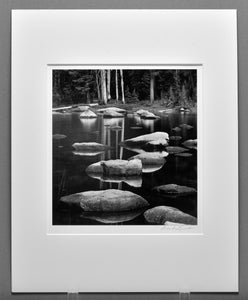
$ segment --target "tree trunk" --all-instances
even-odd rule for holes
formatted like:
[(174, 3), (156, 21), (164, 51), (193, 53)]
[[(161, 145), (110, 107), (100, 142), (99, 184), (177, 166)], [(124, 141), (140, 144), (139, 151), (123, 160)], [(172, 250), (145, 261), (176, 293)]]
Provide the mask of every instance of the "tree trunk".
[(106, 82), (106, 72), (105, 70), (101, 70), (101, 82), (102, 96), (102, 100), (104, 104), (107, 104), (107, 97)]
[(124, 85), (123, 74), (123, 70), (120, 69), (121, 83), (122, 97), (122, 101), (125, 105), (125, 100), (124, 89)]
[(111, 70), (107, 70), (107, 99), (110, 100), (111, 98), (110, 86), (111, 80)]
[(97, 69), (95, 74), (96, 76), (97, 93), (98, 98), (98, 102), (101, 98), (100, 84), (99, 80), (98, 71)]
[(117, 103), (119, 99), (118, 83), (118, 70), (116, 70), (116, 99)]
[(154, 80), (155, 82), (154, 78), (154, 74), (152, 70), (150, 72), (150, 103), (153, 104), (154, 100)]

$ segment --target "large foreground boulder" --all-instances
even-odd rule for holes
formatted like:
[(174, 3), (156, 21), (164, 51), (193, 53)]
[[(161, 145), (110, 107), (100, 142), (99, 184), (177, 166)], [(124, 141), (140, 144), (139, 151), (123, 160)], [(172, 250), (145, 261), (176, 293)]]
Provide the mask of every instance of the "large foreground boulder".
[(171, 222), (195, 225), (197, 224), (197, 219), (194, 217), (190, 215), (183, 212), (176, 208), (167, 206), (159, 206), (147, 210), (144, 214), (144, 216), (147, 222), (152, 224), (163, 225), (168, 221)]
[(185, 195), (193, 194), (197, 193), (197, 190), (195, 188), (184, 186), (179, 185), (175, 184), (167, 184), (165, 185), (161, 185), (154, 188), (153, 187), (153, 191), (170, 196)]
[(67, 203), (79, 204), (84, 211), (112, 212), (124, 211), (128, 211), (143, 208), (149, 206), (149, 203), (145, 199), (138, 195), (128, 191), (124, 191), (115, 189), (107, 189), (109, 190), (91, 191), (83, 192), (70, 195), (62, 197), (60, 200)]

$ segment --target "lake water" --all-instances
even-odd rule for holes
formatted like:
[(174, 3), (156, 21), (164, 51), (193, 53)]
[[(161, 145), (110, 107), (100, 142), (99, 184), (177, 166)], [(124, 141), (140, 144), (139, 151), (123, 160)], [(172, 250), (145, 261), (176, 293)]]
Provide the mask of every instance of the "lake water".
[[(193, 195), (180, 197), (164, 197), (152, 192), (152, 188), (160, 185), (173, 183), (190, 187), (197, 188), (197, 151), (194, 149), (190, 149), (186, 152), (192, 154), (192, 156), (186, 157), (175, 156), (174, 154), (170, 154), (165, 158), (166, 162), (159, 170), (150, 170), (146, 173), (142, 173), (142, 183), (129, 185), (127, 182), (105, 182), (95, 178), (88, 176), (85, 170), (90, 164), (103, 160), (114, 159), (127, 159), (139, 153), (137, 153), (119, 146), (119, 143), (123, 140), (158, 131), (162, 131), (166, 132), (171, 136), (180, 136), (183, 138), (179, 141), (173, 140), (168, 141), (170, 146), (181, 146), (184, 141), (197, 138), (197, 123), (196, 114), (186, 113), (180, 113), (160, 114), (160, 119), (152, 120), (147, 120), (141, 119), (132, 113), (127, 114), (124, 118), (120, 118), (104, 119), (101, 115), (94, 119), (79, 119), (80, 113), (53, 113), (53, 134), (62, 134), (67, 136), (63, 139), (53, 139), (53, 225), (104, 225), (107, 223), (102, 221), (108, 219), (107, 225), (149, 225), (146, 221), (143, 215), (143, 211), (111, 214), (97, 216), (90, 214), (84, 213), (81, 208), (61, 202), (60, 199), (63, 196), (84, 191), (110, 189), (110, 188), (127, 190), (139, 195), (146, 199), (150, 204), (149, 208), (162, 205), (175, 207), (193, 216), (197, 217), (197, 195)], [(90, 155), (80, 155), (73, 150), (72, 144), (76, 142), (96, 142), (111, 146), (105, 152), (97, 154), (95, 153), (87, 153)], [(190, 129), (184, 129), (176, 133), (173, 129), (181, 124), (187, 124), (194, 127)], [(116, 126), (122, 127), (119, 131), (115, 131), (110, 128)]]

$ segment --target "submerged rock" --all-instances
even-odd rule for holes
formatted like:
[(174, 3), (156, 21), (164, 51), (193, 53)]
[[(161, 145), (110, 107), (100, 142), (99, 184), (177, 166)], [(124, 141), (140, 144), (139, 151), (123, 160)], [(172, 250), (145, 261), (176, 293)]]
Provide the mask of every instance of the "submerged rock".
[(176, 208), (168, 206), (159, 206), (147, 210), (144, 214), (144, 216), (147, 222), (153, 224), (164, 225), (167, 221), (171, 222), (195, 225), (197, 224), (197, 219), (194, 217), (190, 215), (183, 212)]
[(170, 154), (175, 154), (187, 151), (189, 150), (182, 147), (174, 146), (168, 146), (167, 148), (166, 146), (166, 151)]
[(187, 158), (192, 156), (192, 154), (187, 152), (181, 152), (183, 153), (178, 153), (174, 155), (178, 157), (183, 157)]
[(54, 140), (58, 140), (65, 139), (67, 136), (63, 134), (54, 134), (53, 137)]
[(163, 154), (150, 152), (146, 152), (137, 155), (130, 158), (128, 159), (131, 160), (136, 159), (140, 159), (142, 163), (142, 172), (145, 173), (149, 173), (154, 172), (162, 168), (165, 163), (165, 161), (164, 157), (165, 157), (169, 154), (165, 152)]
[(75, 143), (71, 146), (77, 151), (87, 151), (85, 152), (94, 151), (102, 151), (106, 149), (107, 147), (105, 145), (94, 142), (84, 142), (80, 143)]
[(187, 129), (188, 130), (193, 128), (193, 126), (186, 124), (180, 124), (179, 126), (184, 129)]
[(61, 197), (60, 201), (68, 203), (79, 204), (84, 211), (98, 211), (102, 212), (109, 211), (109, 212), (128, 211), (143, 208), (149, 206), (149, 203), (145, 199), (138, 195), (128, 191), (124, 191), (115, 189), (107, 189), (109, 190), (91, 191), (83, 192)]
[(97, 116), (93, 111), (89, 110), (85, 110), (81, 115), (80, 113), (80, 118), (97, 118)]
[(181, 186), (176, 184), (167, 184), (165, 185), (158, 186), (154, 188), (153, 187), (153, 191), (155, 191), (162, 194), (173, 195), (183, 195), (194, 194), (197, 192), (195, 188), (185, 186)]
[(93, 212), (95, 213), (89, 212), (83, 212), (81, 216), (82, 217), (88, 219), (94, 220), (101, 223), (106, 224), (111, 224), (127, 222), (132, 220), (136, 218), (144, 212), (144, 209), (139, 209), (137, 210), (128, 211), (120, 212), (97, 212), (99, 213)]
[(187, 140), (183, 143), (182, 144), (186, 147), (188, 148), (197, 150), (197, 139), (191, 139)]
[(178, 141), (182, 139), (182, 137), (180, 136), (170, 136), (170, 140), (173, 141)]
[(175, 127), (171, 129), (176, 132), (180, 132), (181, 130), (181, 128), (179, 127)]

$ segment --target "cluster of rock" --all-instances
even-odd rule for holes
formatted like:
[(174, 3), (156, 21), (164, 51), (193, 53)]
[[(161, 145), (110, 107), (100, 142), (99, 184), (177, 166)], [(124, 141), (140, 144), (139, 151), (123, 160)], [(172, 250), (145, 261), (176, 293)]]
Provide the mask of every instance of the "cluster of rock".
[[(82, 217), (90, 219), (107, 224), (111, 224), (130, 221), (143, 213), (143, 216), (148, 223), (168, 226), (169, 228), (186, 225), (190, 226), (198, 224), (196, 218), (176, 208), (163, 205), (147, 209), (149, 205), (148, 201), (141, 196), (129, 191), (110, 188), (106, 190), (92, 191), (77, 193), (61, 197), (61, 201), (65, 203), (77, 205), (83, 209)], [(89, 165), (86, 169), (86, 173), (91, 177), (104, 182), (124, 182), (134, 187), (141, 187), (142, 183), (142, 173), (147, 173), (154, 172), (162, 168), (166, 162), (165, 158), (170, 154), (183, 157), (190, 157), (189, 149), (197, 149), (197, 140), (188, 140), (182, 143), (183, 147), (169, 145), (169, 135), (165, 132), (156, 132), (148, 134), (142, 135), (122, 141), (120, 145), (126, 148), (138, 152), (138, 154), (126, 160), (117, 159), (113, 160), (102, 160)], [(79, 106), (73, 110), (81, 113), (79, 118), (96, 118), (98, 114), (103, 116), (103, 118), (122, 118), (126, 115), (126, 110), (115, 107), (102, 108), (97, 110), (97, 114), (91, 110), (88, 106)], [(152, 193), (161, 195), (159, 197), (177, 197), (196, 194), (196, 189), (189, 187), (172, 184), (158, 186), (153, 188)], [(76, 155), (96, 155), (105, 152), (109, 147), (105, 145), (93, 142), (85, 142), (83, 143), (74, 143), (72, 146)], [(157, 119), (158, 117), (149, 111), (141, 109), (135, 113), (143, 119)], [(193, 128), (190, 124), (182, 124), (172, 129), (176, 134), (183, 130), (189, 130)], [(58, 140), (67, 137), (61, 134), (54, 134), (53, 139)], [(177, 142), (183, 138), (174, 134), (170, 139)], [(120, 131), (121, 127), (117, 126), (110, 129)]]

